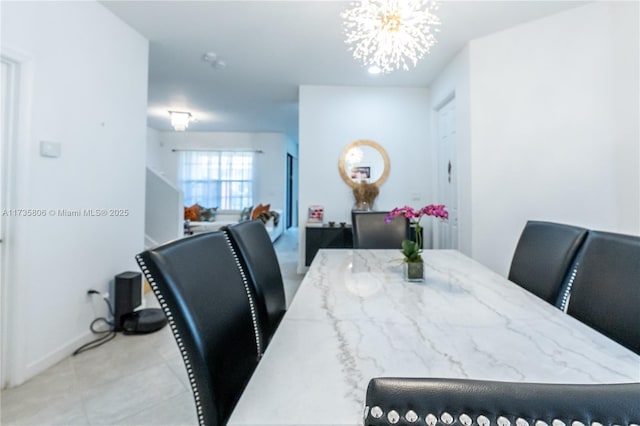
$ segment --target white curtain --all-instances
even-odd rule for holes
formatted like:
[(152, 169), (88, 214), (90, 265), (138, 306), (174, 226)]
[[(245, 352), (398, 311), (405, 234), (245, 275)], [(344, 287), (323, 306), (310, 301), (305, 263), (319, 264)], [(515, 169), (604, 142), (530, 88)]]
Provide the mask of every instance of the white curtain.
[(179, 184), (184, 193), (184, 205), (190, 206), (196, 203), (204, 207), (210, 208), (229, 209), (239, 210), (253, 205), (254, 193), (255, 152), (215, 151), (180, 151), (178, 178)]

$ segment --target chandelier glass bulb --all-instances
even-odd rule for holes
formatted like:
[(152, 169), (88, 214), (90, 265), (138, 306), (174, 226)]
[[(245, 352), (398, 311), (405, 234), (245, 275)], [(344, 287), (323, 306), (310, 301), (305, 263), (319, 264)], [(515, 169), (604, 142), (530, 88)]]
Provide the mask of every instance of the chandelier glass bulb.
[(355, 59), (362, 61), (364, 66), (377, 66), (384, 74), (401, 68), (405, 70), (409, 70), (409, 64), (415, 67), (419, 59), (429, 53), (430, 49), (437, 41), (434, 35), (441, 20), (434, 14), (438, 7), (435, 1), (425, 0), (361, 0), (351, 4), (350, 8), (342, 12), (341, 16), (344, 21), (344, 28), (346, 36), (345, 43), (349, 45)]

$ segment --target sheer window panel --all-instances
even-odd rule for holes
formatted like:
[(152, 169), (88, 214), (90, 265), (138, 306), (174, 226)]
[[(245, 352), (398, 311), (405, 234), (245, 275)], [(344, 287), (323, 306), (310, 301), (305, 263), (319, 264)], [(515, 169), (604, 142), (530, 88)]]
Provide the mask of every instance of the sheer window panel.
[(204, 207), (217, 207), (221, 209), (232, 209), (237, 210), (253, 205), (255, 186), (255, 153), (240, 151), (180, 151), (179, 174), (179, 184), (184, 194), (184, 205), (189, 206), (197, 203)]

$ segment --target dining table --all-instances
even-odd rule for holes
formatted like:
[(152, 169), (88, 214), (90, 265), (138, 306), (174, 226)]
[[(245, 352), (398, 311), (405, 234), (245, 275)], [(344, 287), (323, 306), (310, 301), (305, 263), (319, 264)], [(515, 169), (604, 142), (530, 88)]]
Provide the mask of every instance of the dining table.
[(229, 425), (361, 425), (367, 383), (373, 377), (427, 377), (547, 383), (620, 383), (640, 381), (640, 356), (529, 292), (457, 250), (423, 250), (424, 282), (408, 282), (403, 279), (402, 265), (403, 257), (399, 250), (321, 249), (315, 257), (294, 298), (229, 419)]

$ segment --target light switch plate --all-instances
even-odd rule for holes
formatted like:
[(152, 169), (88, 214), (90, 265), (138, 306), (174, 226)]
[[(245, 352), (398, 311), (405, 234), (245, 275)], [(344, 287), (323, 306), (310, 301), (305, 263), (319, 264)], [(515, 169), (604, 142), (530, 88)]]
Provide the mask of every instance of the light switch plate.
[(61, 152), (61, 142), (45, 141), (40, 141), (40, 155), (44, 157), (56, 158), (60, 156)]

